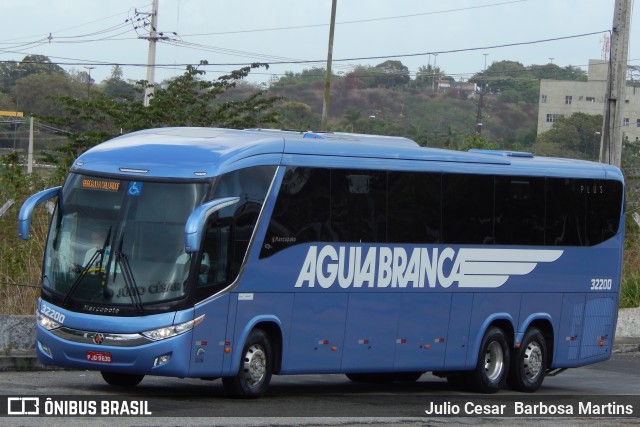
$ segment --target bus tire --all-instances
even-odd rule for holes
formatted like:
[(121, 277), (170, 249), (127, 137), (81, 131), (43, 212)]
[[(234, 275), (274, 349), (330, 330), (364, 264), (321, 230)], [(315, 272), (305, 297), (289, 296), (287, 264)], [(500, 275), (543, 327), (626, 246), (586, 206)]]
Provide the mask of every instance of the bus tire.
[(112, 386), (123, 387), (134, 387), (140, 383), (144, 377), (144, 375), (129, 374), (123, 373), (109, 372), (101, 371), (101, 374), (105, 382)]
[(508, 387), (513, 390), (530, 393), (536, 391), (541, 385), (544, 379), (547, 368), (547, 350), (546, 341), (540, 330), (536, 328), (530, 328), (526, 333), (520, 347), (513, 350), (512, 363), (507, 380)]
[(509, 369), (510, 355), (509, 347), (507, 339), (504, 333), (500, 328), (494, 327), (490, 327), (485, 334), (482, 340), (478, 356), (476, 368), (468, 374), (472, 389), (484, 393), (496, 393), (504, 386)]
[(254, 329), (250, 333), (247, 339), (242, 352), (242, 357), (238, 373), (232, 377), (222, 377), (224, 387), (227, 393), (236, 396), (246, 398), (255, 398), (259, 397), (265, 393), (271, 380), (273, 363), (272, 356), (272, 348), (267, 334), (262, 329)]

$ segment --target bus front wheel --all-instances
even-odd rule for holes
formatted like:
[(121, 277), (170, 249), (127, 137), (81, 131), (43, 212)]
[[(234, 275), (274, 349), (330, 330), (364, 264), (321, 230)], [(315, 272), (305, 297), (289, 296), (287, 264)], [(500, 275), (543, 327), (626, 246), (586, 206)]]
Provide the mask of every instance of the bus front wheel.
[(264, 394), (270, 382), (272, 374), (272, 348), (267, 334), (262, 329), (253, 329), (249, 335), (243, 349), (242, 356), (238, 373), (232, 377), (223, 377), (222, 379), (225, 390), (231, 395), (248, 398), (256, 398)]
[(500, 328), (494, 327), (490, 327), (484, 335), (479, 351), (476, 369), (469, 373), (470, 381), (473, 388), (479, 392), (488, 393), (495, 393), (503, 387), (509, 370), (510, 356), (508, 341), (504, 333)]
[(134, 387), (140, 383), (144, 377), (144, 375), (140, 375), (120, 373), (108, 372), (101, 371), (101, 374), (105, 382), (106, 382), (110, 385), (120, 387)]
[(511, 389), (523, 392), (534, 392), (540, 387), (544, 379), (547, 367), (547, 351), (545, 338), (538, 328), (531, 328), (526, 333), (519, 348), (514, 350), (513, 355), (512, 365), (507, 379), (507, 383)]

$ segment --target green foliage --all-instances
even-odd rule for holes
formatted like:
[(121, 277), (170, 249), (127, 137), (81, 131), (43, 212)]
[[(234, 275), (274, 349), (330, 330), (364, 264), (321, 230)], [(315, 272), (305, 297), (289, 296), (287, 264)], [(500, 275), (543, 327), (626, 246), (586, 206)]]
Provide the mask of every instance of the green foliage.
[(31, 239), (26, 242), (20, 241), (17, 234), (17, 220), (19, 208), (29, 195), (45, 188), (45, 182), (36, 175), (27, 175), (16, 152), (13, 152), (0, 158), (0, 207), (10, 200), (14, 202), (7, 212), (0, 218), (0, 313), (17, 314), (32, 314), (34, 310), (37, 296), (37, 288), (33, 287), (16, 286), (16, 284), (36, 286), (39, 280), (40, 269), (49, 215), (43, 208), (38, 208), (33, 216)]
[(621, 285), (620, 302), (619, 304), (620, 308), (625, 308), (640, 307), (640, 274), (637, 272), (632, 272), (626, 277), (624, 277)]
[(14, 97), (17, 97), (19, 111), (25, 112), (25, 115), (46, 116), (57, 114), (59, 107), (57, 98), (64, 96), (71, 98), (79, 98), (86, 97), (86, 87), (68, 78), (68, 75), (57, 73), (34, 73), (17, 81), (13, 91)]
[[(216, 98), (235, 86), (238, 81), (246, 77), (251, 69), (266, 66), (262, 64), (253, 64), (212, 81), (201, 78), (207, 73), (195, 67), (189, 66), (183, 75), (170, 81), (166, 87), (156, 89), (148, 107), (144, 107), (140, 99), (123, 93), (115, 98), (105, 93), (98, 93), (88, 98), (74, 98), (66, 96), (58, 99), (63, 111), (59, 116), (48, 116), (46, 120), (75, 130), (69, 137), (69, 142), (58, 150), (57, 156), (51, 156), (46, 159), (59, 165), (59, 176), (63, 175), (68, 166), (79, 153), (97, 144), (120, 134), (148, 128), (180, 126), (194, 126), (235, 128), (258, 127), (264, 124), (274, 123), (277, 118), (272, 106), (281, 98), (266, 95), (266, 91), (256, 91), (244, 99), (216, 103)], [(138, 88), (141, 92), (147, 82), (139, 82)]]
[[(326, 77), (326, 68), (322, 67), (314, 67), (309, 69), (305, 69), (299, 73), (289, 72), (291, 71), (286, 72), (284, 76), (280, 77), (278, 80), (273, 82), (271, 86), (274, 88), (281, 88), (285, 87), (290, 88), (297, 88), (307, 86), (323, 87)], [(340, 77), (332, 73), (332, 82), (340, 78)]]
[(504, 102), (524, 102), (537, 105), (539, 93), (539, 79), (547, 79), (581, 81), (587, 81), (586, 73), (578, 67), (571, 66), (561, 67), (555, 64), (533, 65), (526, 67), (517, 61), (500, 61), (493, 63), (484, 71), (473, 76), (469, 81), (474, 82), (483, 87), (487, 86), (491, 92), (505, 94)]
[(463, 139), (463, 144), (460, 149), (463, 151), (467, 151), (471, 149), (479, 149), (494, 150), (499, 148), (496, 143), (489, 140), (484, 137), (479, 133), (475, 132), (474, 134), (466, 135)]
[(278, 108), (278, 111), (280, 119), (279, 123), (282, 128), (287, 129), (306, 130), (317, 129), (319, 125), (314, 117), (310, 106), (302, 102), (286, 101), (281, 104)]
[(59, 66), (52, 63), (48, 57), (41, 55), (26, 55), (20, 63), (11, 61), (0, 63), (0, 91), (8, 93), (15, 87), (17, 80), (33, 75), (41, 74), (48, 75), (66, 75), (65, 71)]
[(583, 113), (575, 113), (568, 117), (559, 117), (553, 124), (552, 129), (539, 135), (535, 145), (536, 153), (542, 155), (567, 157), (572, 158), (596, 160), (599, 155), (600, 136), (599, 135), (602, 129), (602, 115), (591, 115)]
[[(640, 228), (632, 217), (632, 213), (637, 211), (637, 202), (631, 209), (627, 206), (623, 271), (620, 299), (620, 308), (640, 307), (640, 273), (637, 266), (640, 265)], [(628, 182), (628, 189), (635, 187)], [(628, 192), (627, 194), (628, 199), (632, 197)]]
[[(426, 66), (420, 66), (416, 75), (415, 82), (417, 87), (428, 88), (434, 87), (443, 74), (442, 70), (438, 67), (435, 67), (430, 64)], [(452, 78), (448, 78), (447, 80), (451, 79)]]

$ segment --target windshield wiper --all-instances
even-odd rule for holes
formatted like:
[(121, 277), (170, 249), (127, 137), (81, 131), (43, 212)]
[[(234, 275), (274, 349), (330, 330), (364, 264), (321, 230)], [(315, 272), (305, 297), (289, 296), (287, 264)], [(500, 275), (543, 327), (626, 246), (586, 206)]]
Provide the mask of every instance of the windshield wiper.
[(112, 228), (110, 226), (104, 243), (101, 249), (97, 249), (90, 259), (82, 268), (80, 275), (76, 279), (65, 296), (61, 306), (66, 306), (68, 303), (71, 297), (91, 269), (91, 267), (98, 257), (100, 257), (100, 260), (98, 264), (98, 270), (101, 275), (102, 273), (102, 266), (104, 259), (104, 255), (109, 244), (110, 240), (111, 232)]
[(117, 263), (121, 266), (123, 280), (124, 280), (126, 288), (132, 301), (133, 306), (140, 314), (144, 314), (144, 309), (133, 274), (130, 264), (126, 255), (122, 253), (122, 249), (123, 239), (121, 239), (119, 247), (115, 254)]

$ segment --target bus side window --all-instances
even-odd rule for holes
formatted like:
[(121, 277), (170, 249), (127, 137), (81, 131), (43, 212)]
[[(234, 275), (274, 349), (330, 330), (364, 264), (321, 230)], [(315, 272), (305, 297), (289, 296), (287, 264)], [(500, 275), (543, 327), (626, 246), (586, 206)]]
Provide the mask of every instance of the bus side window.
[(348, 242), (365, 243), (386, 242), (386, 171), (331, 169), (331, 198), (330, 221), (332, 240), (338, 242)]
[(495, 243), (502, 245), (544, 245), (545, 197), (545, 178), (530, 177), (496, 176), (495, 181)]
[(388, 177), (388, 243), (439, 243), (441, 238), (440, 218), (441, 214), (441, 175), (437, 173), (415, 172), (402, 172), (390, 171)]
[(331, 240), (329, 232), (330, 180), (329, 168), (291, 167), (286, 172), (279, 190), (266, 235), (261, 249), (260, 258), (268, 257), (282, 250), (297, 244)]
[(443, 202), (442, 209), (442, 221), (443, 241), (449, 244), (494, 244), (493, 228), (494, 216), (493, 207), (494, 194), (493, 190), (495, 178), (491, 175), (443, 174), (442, 183)]
[(553, 246), (580, 246), (587, 245), (585, 223), (585, 204), (586, 200), (584, 192), (585, 180), (581, 179), (557, 178), (548, 178), (546, 192), (547, 226), (545, 244)]
[(587, 237), (589, 245), (595, 245), (604, 241), (614, 236), (617, 232), (620, 225), (622, 190), (622, 185), (619, 181), (607, 180), (590, 180), (586, 183), (589, 187), (589, 192), (587, 195), (587, 217), (586, 221), (587, 229)]
[(204, 240), (203, 249), (196, 272), (199, 297), (205, 297), (221, 290), (230, 283), (230, 267), (229, 262), (230, 256), (231, 234), (231, 227), (227, 221), (212, 220), (208, 222)]

